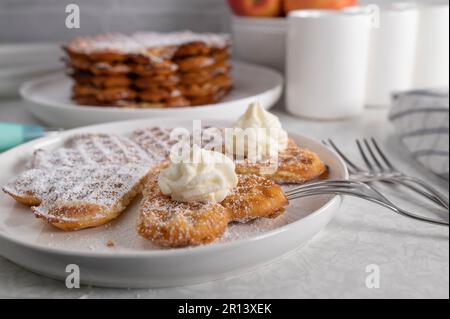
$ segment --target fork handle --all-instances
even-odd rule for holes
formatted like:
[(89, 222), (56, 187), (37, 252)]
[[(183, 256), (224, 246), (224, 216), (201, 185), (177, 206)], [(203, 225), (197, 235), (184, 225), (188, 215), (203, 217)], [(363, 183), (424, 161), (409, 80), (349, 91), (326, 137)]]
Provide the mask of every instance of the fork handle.
[(434, 195), (437, 200), (442, 206), (448, 210), (449, 208), (449, 199), (445, 197), (442, 193), (429, 184), (417, 178), (408, 176), (402, 176), (397, 178), (411, 183), (418, 185), (431, 194)]
[(421, 185), (423, 187), (418, 187), (418, 186), (403, 178), (400, 178), (403, 176), (394, 176), (390, 177), (378, 176), (353, 176), (358, 180), (368, 183), (375, 182), (397, 183), (406, 187), (420, 195), (428, 199), (443, 208), (447, 210), (449, 209), (448, 200), (445, 200), (441, 194), (441, 198), (436, 194), (434, 192), (428, 191)]
[(449, 209), (448, 204), (443, 200), (441, 198), (430, 192), (425, 190), (422, 186), (422, 188), (418, 187), (414, 184), (408, 181), (404, 180), (400, 178), (389, 178), (384, 180), (387, 182), (392, 183), (396, 183), (400, 184), (409, 189), (426, 198), (443, 208), (447, 210)]
[(306, 191), (289, 198), (289, 200), (292, 200), (304, 197), (320, 195), (326, 195), (330, 194), (339, 195), (346, 195), (370, 201), (377, 204), (389, 209), (394, 212), (400, 215), (419, 221), (441, 226), (449, 227), (449, 222), (429, 218), (420, 216), (407, 211), (390, 204), (391, 203), (367, 195), (359, 194), (353, 192), (348, 190), (342, 189), (335, 189), (333, 190), (316, 190)]

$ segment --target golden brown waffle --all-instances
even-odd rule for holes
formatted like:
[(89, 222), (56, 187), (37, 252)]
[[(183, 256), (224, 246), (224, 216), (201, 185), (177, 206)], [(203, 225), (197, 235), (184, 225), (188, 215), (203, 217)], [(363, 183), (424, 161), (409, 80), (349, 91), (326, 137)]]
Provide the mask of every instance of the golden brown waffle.
[[(146, 152), (152, 158), (161, 158), (168, 159), (172, 147), (180, 141), (181, 137), (177, 136), (171, 137), (172, 128), (150, 127), (145, 127), (147, 128), (138, 129), (132, 132), (130, 139)], [(190, 135), (190, 145), (196, 144), (207, 150), (212, 150), (221, 151), (221, 145), (214, 145), (212, 136), (221, 134), (221, 130), (207, 127), (203, 127), (200, 141), (197, 141), (192, 138), (193, 134)]]
[(231, 65), (227, 62), (221, 62), (211, 66), (198, 71), (194, 72), (183, 73), (179, 75), (181, 84), (202, 84), (210, 80), (218, 75), (228, 74), (229, 75), (231, 71)]
[(60, 167), (27, 170), (2, 189), (19, 202), (31, 206), (35, 216), (63, 230), (75, 230), (102, 225), (117, 217), (141, 191), (150, 167), (141, 165), (111, 165), (103, 166), (98, 165), (94, 166)]
[(122, 87), (126, 82), (124, 76), (115, 76), (110, 78), (103, 76), (85, 77), (77, 82), (73, 87), (73, 98), (85, 105), (98, 101), (102, 105), (120, 106), (120, 101), (127, 101), (139, 103), (145, 102), (177, 107), (195, 105), (202, 105), (215, 102), (221, 99), (232, 87), (232, 80), (227, 74), (218, 75), (206, 82), (194, 84), (187, 84), (183, 83), (177, 84), (177, 80), (173, 78), (165, 81), (158, 82), (154, 82), (150, 79), (140, 78), (133, 80), (135, 84)]
[(110, 76), (127, 75), (133, 71), (132, 67), (134, 66), (121, 63), (114, 63), (114, 64), (107, 62), (93, 62), (84, 57), (79, 57), (66, 62), (67, 66), (76, 72), (83, 72), (94, 75), (99, 76), (103, 75), (106, 76)]
[(190, 106), (190, 101), (182, 96), (172, 97), (163, 102), (136, 101), (128, 100), (118, 100), (114, 102), (101, 101), (91, 96), (85, 96), (75, 97), (74, 95), (73, 100), (77, 102), (78, 105), (83, 106), (106, 107), (120, 107), (127, 108), (146, 109), (157, 108), (180, 107), (185, 107)]
[(228, 210), (220, 204), (190, 203), (183, 203), (175, 202), (169, 197), (157, 192), (153, 194), (148, 192), (141, 201), (137, 227), (137, 232), (142, 236), (161, 246), (178, 247), (210, 243), (223, 234), (229, 221)]
[(73, 167), (85, 165), (121, 165), (145, 163), (145, 165), (155, 165), (166, 157), (153, 156), (146, 152), (138, 145), (130, 139), (122, 136), (110, 134), (93, 134), (80, 134), (70, 137), (64, 144), (64, 146), (54, 150), (47, 150), (39, 149), (35, 151), (31, 159), (27, 165), (27, 168), (52, 168), (62, 166), (69, 167)]
[(204, 83), (198, 84), (181, 84), (179, 87), (182, 94), (187, 97), (190, 98), (202, 97), (215, 95), (224, 90), (230, 89), (232, 86), (232, 80), (230, 76), (223, 74), (222, 75), (218, 75), (208, 81)]
[(214, 104), (220, 101), (229, 93), (232, 88), (231, 87), (229, 88), (221, 89), (214, 94), (201, 96), (193, 96), (189, 97), (189, 100), (192, 105), (199, 105), (197, 106), (203, 105)]
[(132, 81), (129, 77), (125, 75), (107, 76), (97, 76), (84, 72), (76, 72), (71, 75), (75, 80), (77, 84), (84, 86), (91, 86), (102, 89), (106, 88), (121, 87), (129, 87), (132, 85)]
[(81, 105), (142, 108), (184, 107), (216, 103), (232, 89), (229, 64), (230, 54), (228, 37), (223, 35), (205, 34), (197, 34), (190, 32), (178, 32), (163, 34), (151, 33), (137, 33), (129, 36), (118, 34), (109, 34), (92, 37), (78, 37), (63, 48), (67, 54), (67, 65), (71, 70), (70, 74), (75, 81), (72, 99)]
[(264, 217), (272, 218), (282, 214), (288, 202), (280, 187), (273, 182), (257, 176), (238, 176), (239, 184), (222, 203), (183, 203), (175, 201), (160, 192), (157, 183), (157, 173), (153, 173), (143, 193), (144, 198), (140, 204), (137, 231), (141, 236), (163, 246), (178, 247), (210, 243), (221, 236), (224, 232), (229, 222), (235, 221), (244, 222), (257, 218)]
[(244, 163), (236, 163), (236, 172), (239, 174), (254, 174), (266, 177), (278, 183), (303, 183), (317, 178), (326, 172), (327, 168), (318, 155), (311, 151), (298, 147), (291, 140), (287, 149), (279, 153), (276, 164), (265, 161), (255, 163), (245, 160)]
[(84, 134), (74, 136), (67, 141), (64, 146), (53, 151), (41, 150), (36, 151), (27, 166), (27, 170), (2, 189), (19, 202), (26, 205), (33, 206), (32, 210), (36, 216), (57, 227), (66, 230), (74, 230), (101, 225), (117, 217), (140, 191), (145, 180), (150, 171), (158, 167), (165, 158), (150, 155), (128, 138), (105, 134)]
[(228, 50), (224, 50), (224, 51), (216, 53), (212, 55), (205, 55), (193, 56), (181, 59), (176, 60), (175, 62), (177, 65), (180, 72), (184, 73), (193, 72), (197, 72), (202, 70), (206, 68), (210, 68), (225, 61), (229, 60), (230, 56)]
[(132, 133), (130, 138), (133, 141), (151, 157), (154, 158), (162, 158), (167, 159), (170, 153), (171, 148), (177, 141), (171, 139), (170, 133), (172, 129), (156, 127), (148, 127), (136, 130)]
[(112, 87), (103, 89), (99, 89), (95, 87), (78, 84), (75, 84), (73, 88), (73, 97), (78, 98), (89, 97), (105, 103), (110, 103), (112, 104), (117, 101), (124, 100), (134, 100), (137, 96), (137, 92), (129, 88), (125, 87)]
[[(279, 154), (275, 165), (268, 161), (261, 161), (253, 163), (248, 160), (240, 161), (236, 161), (236, 173), (245, 175), (249, 174), (262, 176), (281, 184), (294, 183), (303, 183), (318, 178), (327, 171), (326, 166), (316, 153), (300, 147), (290, 138), (287, 149)], [(170, 149), (177, 141), (170, 141), (170, 135), (171, 129), (162, 129), (158, 127), (150, 127), (135, 132), (132, 136), (133, 141), (134, 141), (145, 150), (153, 151), (155, 149), (154, 145), (160, 143), (157, 141), (163, 141), (164, 154), (169, 155)], [(220, 152), (224, 152), (224, 148), (219, 145), (212, 145), (210, 136), (203, 130), (201, 145), (203, 148), (212, 149)], [(216, 134), (223, 134), (222, 130), (218, 128)]]
[(82, 56), (94, 61), (103, 61), (114, 62), (133, 61), (137, 63), (142, 63), (155, 62), (165, 60), (169, 60), (175, 57), (202, 55), (214, 53), (217, 50), (228, 48), (230, 43), (228, 36), (218, 34), (204, 33), (200, 34), (187, 31), (182, 32), (163, 33), (149, 32), (139, 32), (131, 35), (115, 34), (105, 34), (92, 37), (80, 37), (76, 38), (64, 47), (71, 57), (77, 57)]
[(133, 85), (135, 86), (139, 89), (144, 90), (150, 88), (158, 88), (175, 89), (178, 84), (180, 80), (178, 76), (174, 75), (166, 76), (156, 76), (158, 75), (151, 77), (139, 77), (135, 79), (134, 78)]
[(289, 203), (280, 186), (268, 179), (255, 175), (238, 175), (238, 186), (220, 203), (230, 211), (230, 217), (231, 221), (245, 222), (259, 217), (273, 218), (278, 216), (285, 212), (284, 207)]

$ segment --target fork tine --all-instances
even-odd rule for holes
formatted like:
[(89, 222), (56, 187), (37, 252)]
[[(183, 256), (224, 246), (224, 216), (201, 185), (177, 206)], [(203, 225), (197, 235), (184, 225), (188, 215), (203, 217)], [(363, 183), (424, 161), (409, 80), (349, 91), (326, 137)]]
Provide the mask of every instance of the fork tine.
[(331, 139), (328, 139), (328, 143), (338, 154), (347, 164), (349, 166), (353, 169), (353, 170), (361, 172), (362, 170), (361, 168), (356, 165), (346, 156), (341, 151)]
[(364, 161), (367, 166), (370, 170), (373, 170), (373, 167), (371, 163), (367, 157), (365, 152), (359, 139), (357, 139), (356, 142), (357, 146)]
[(375, 155), (375, 154), (372, 149), (372, 148), (369, 143), (367, 139), (363, 139), (363, 141), (370, 155), (375, 163), (376, 166), (382, 171), (386, 170), (385, 169), (382, 164), (378, 161), (378, 159)]
[(384, 153), (379, 146), (375, 139), (373, 137), (370, 139), (375, 148), (379, 155), (385, 163), (391, 170), (395, 170), (394, 166), (392, 164), (387, 158)]

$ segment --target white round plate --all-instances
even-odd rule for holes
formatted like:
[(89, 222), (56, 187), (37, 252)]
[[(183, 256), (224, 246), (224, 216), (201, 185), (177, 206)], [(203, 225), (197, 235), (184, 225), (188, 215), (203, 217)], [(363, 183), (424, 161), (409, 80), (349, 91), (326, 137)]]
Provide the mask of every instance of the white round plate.
[(189, 107), (166, 109), (132, 109), (112, 107), (94, 107), (76, 105), (71, 99), (71, 92), (72, 80), (64, 74), (60, 73), (40, 78), (24, 83), (20, 90), (22, 97), (31, 102), (26, 104), (29, 111), (46, 123), (53, 126), (66, 128), (107, 122), (147, 118), (172, 118), (195, 119), (204, 118), (206, 114), (210, 118), (235, 118), (243, 112), (249, 103), (258, 99), (266, 109), (272, 107), (279, 99), (282, 92), (283, 78), (279, 73), (268, 68), (241, 62), (233, 62), (233, 70), (234, 88), (230, 94), (217, 104), (194, 107)]
[[(75, 264), (80, 267), (81, 283), (100, 286), (119, 287), (157, 287), (183, 285), (213, 280), (243, 272), (270, 261), (304, 244), (325, 227), (341, 204), (341, 197), (332, 195), (305, 198), (293, 201), (288, 206), (285, 214), (274, 219), (260, 219), (244, 224), (230, 224), (225, 234), (217, 242), (203, 246), (175, 249), (164, 249), (153, 245), (135, 232), (139, 199), (134, 202), (118, 219), (100, 227), (73, 232), (64, 232), (44, 223), (33, 216), (29, 208), (15, 202), (12, 198), (1, 192), (0, 197), (0, 255), (34, 272), (62, 280), (67, 276), (66, 265)], [(0, 178), (0, 185), (4, 185), (24, 170), (24, 164), (30, 157), (33, 151), (38, 148), (52, 149), (60, 146), (67, 137), (75, 133), (98, 132), (121, 134), (126, 135), (137, 128), (155, 125), (163, 127), (182, 127), (191, 128), (191, 121), (179, 120), (153, 120), (128, 121), (92, 126), (64, 132), (57, 136), (45, 138), (30, 142), (0, 155), (0, 164), (3, 173)], [(348, 178), (347, 172), (344, 164), (337, 155), (318, 142), (303, 136), (291, 134), (290, 136), (300, 145), (316, 152), (330, 168), (329, 178)], [(229, 123), (211, 120), (203, 121), (202, 125), (223, 127)], [(115, 247), (107, 247), (107, 241), (112, 241)]]

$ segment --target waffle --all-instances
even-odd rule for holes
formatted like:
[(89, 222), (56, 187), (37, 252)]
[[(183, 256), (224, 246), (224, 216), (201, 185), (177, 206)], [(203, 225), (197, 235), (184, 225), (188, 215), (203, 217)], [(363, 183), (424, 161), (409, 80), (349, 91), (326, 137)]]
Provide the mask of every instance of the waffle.
[(137, 227), (137, 232), (142, 236), (161, 246), (174, 247), (178, 247), (210, 243), (223, 234), (227, 226), (229, 219), (229, 214), (227, 209), (219, 204), (191, 203), (182, 203), (173, 201), (170, 197), (163, 195), (158, 192), (155, 193), (147, 192), (140, 205)]
[(133, 100), (139, 95), (135, 91), (126, 87), (114, 87), (103, 89), (99, 89), (93, 86), (83, 85), (77, 83), (73, 87), (73, 97), (78, 98), (93, 98), (104, 103), (108, 104), (112, 104), (116, 101), (123, 100)]
[[(318, 155), (311, 151), (300, 147), (290, 138), (286, 150), (278, 154), (277, 164), (274, 168), (269, 161), (261, 161), (254, 164), (248, 160), (240, 161), (236, 161), (236, 173), (247, 175), (249, 174), (262, 176), (281, 184), (294, 183), (303, 183), (317, 178), (326, 172), (327, 168)], [(149, 127), (144, 129), (135, 131), (132, 135), (131, 139), (142, 148), (151, 153), (160, 150), (167, 157), (170, 153), (170, 148), (178, 142), (175, 140), (170, 140), (170, 134), (172, 129), (164, 129), (157, 127)], [(201, 141), (201, 147), (210, 150), (214, 150), (220, 152), (224, 152), (224, 148), (219, 145), (215, 145), (212, 137), (207, 134), (206, 128), (202, 128)], [(223, 130), (219, 129), (214, 134), (223, 134)]]
[(102, 225), (118, 217), (122, 212), (141, 190), (148, 172), (149, 167), (138, 165), (111, 165), (103, 166), (98, 165), (94, 166), (64, 167), (55, 167), (51, 169), (31, 169), (26, 171), (2, 189), (19, 202), (31, 206), (35, 216), (63, 230), (75, 230)]
[(134, 71), (132, 67), (134, 66), (121, 63), (114, 63), (114, 64), (106, 62), (93, 62), (84, 57), (80, 58), (78, 57), (65, 62), (68, 67), (76, 72), (83, 72), (94, 75), (99, 76), (103, 75), (106, 76), (117, 76), (121, 75), (123, 76), (127, 76)]
[(189, 98), (203, 97), (208, 96), (214, 95), (223, 90), (227, 90), (231, 88), (233, 84), (230, 76), (223, 74), (222, 75), (218, 75), (208, 81), (203, 83), (183, 84), (180, 85), (180, 90), (183, 95)]
[(267, 179), (256, 175), (238, 175), (238, 186), (220, 203), (230, 211), (230, 221), (245, 222), (253, 219), (262, 217), (269, 218), (274, 218), (280, 215), (285, 211), (284, 207), (289, 203), (280, 186), (276, 185), (273, 181)]
[(179, 57), (202, 55), (209, 54), (217, 49), (223, 49), (229, 47), (229, 42), (228, 37), (218, 34), (205, 33), (201, 34), (186, 31), (182, 32), (163, 33), (149, 32), (139, 32), (131, 35), (113, 34), (105, 34), (92, 37), (80, 37), (73, 40), (64, 48), (71, 57), (77, 57), (82, 56), (94, 61), (122, 62), (131, 60), (133, 62), (142, 64), (150, 62), (154, 63)]
[(162, 160), (160, 157), (154, 156), (142, 150), (138, 145), (128, 138), (116, 135), (108, 134), (79, 134), (71, 137), (66, 141), (63, 147), (51, 151), (39, 149), (35, 151), (31, 159), (27, 165), (27, 168), (46, 168), (50, 169), (61, 166), (68, 167), (73, 167), (85, 165), (122, 165), (143, 163), (143, 165), (154, 165)]
[(151, 33), (138, 33), (128, 36), (117, 34), (109, 34), (92, 37), (82, 37), (74, 39), (64, 49), (67, 55), (66, 63), (74, 82), (72, 99), (81, 105), (130, 107), (134, 108), (183, 107), (215, 103), (224, 97), (232, 88), (229, 62), (230, 54), (228, 37), (223, 35), (205, 34), (197, 34), (190, 32), (176, 32), (167, 34)]
[(128, 87), (132, 85), (132, 80), (128, 77), (124, 75), (117, 75), (107, 76), (101, 75), (97, 76), (89, 74), (90, 73), (82, 72), (78, 71), (71, 74), (71, 75), (75, 80), (78, 85), (85, 86), (91, 86), (100, 89), (110, 88), (117, 87)]
[(183, 203), (175, 201), (160, 192), (157, 183), (157, 176), (155, 172), (150, 179), (144, 190), (144, 197), (139, 209), (137, 228), (139, 234), (157, 244), (170, 247), (178, 247), (210, 243), (221, 236), (229, 223), (234, 221), (245, 222), (256, 218), (265, 217), (272, 218), (282, 214), (288, 202), (280, 187), (273, 182), (257, 176), (238, 176), (238, 185), (222, 203), (203, 203), (199, 202), (189, 203)]
[[(130, 139), (143, 149), (144, 151), (148, 153), (150, 157), (166, 158), (170, 155), (171, 149), (175, 144), (179, 143), (182, 137), (176, 136), (171, 137), (172, 129), (173, 128), (149, 127), (139, 129), (132, 132)], [(193, 137), (194, 133), (190, 132), (189, 141), (184, 141), (191, 145), (196, 144), (207, 150), (213, 150), (221, 152), (223, 146), (214, 144), (214, 136), (222, 134), (220, 129), (208, 127), (203, 127), (201, 130), (201, 134), (200, 141), (196, 141)]]
[(154, 75), (156, 76), (148, 77), (140, 77), (135, 79), (134, 81), (134, 85), (139, 89), (144, 90), (150, 88), (158, 88), (175, 89), (179, 83), (181, 81), (180, 80), (179, 76), (175, 75), (166, 76), (162, 76)]
[(194, 72), (189, 72), (183, 73), (179, 75), (180, 79), (180, 83), (185, 84), (198, 84), (198, 83), (202, 84), (219, 75), (226, 75), (230, 73), (232, 66), (227, 62), (221, 62), (216, 64), (198, 71)]
[(186, 107), (190, 106), (191, 102), (185, 98), (181, 96), (171, 98), (163, 102), (136, 101), (122, 99), (111, 102), (105, 101), (101, 101), (92, 96), (78, 96), (80, 97), (73, 96), (72, 98), (77, 104), (81, 106), (100, 107), (122, 107), (126, 108), (147, 109), (157, 108)]
[(192, 105), (205, 105), (214, 104), (222, 100), (232, 89), (232, 87), (229, 88), (221, 89), (216, 92), (216, 93), (208, 95), (200, 96), (192, 96), (188, 99)]
[(176, 141), (171, 139), (170, 133), (173, 129), (168, 129), (157, 127), (149, 127), (141, 129), (135, 130), (131, 135), (131, 140), (133, 141), (151, 157), (154, 158), (162, 158), (166, 159), (169, 155), (172, 146), (175, 145)]
[(317, 178), (326, 172), (327, 168), (317, 154), (306, 149), (300, 148), (290, 139), (287, 149), (279, 153), (276, 166), (274, 166), (268, 161), (263, 161), (255, 163), (252, 163), (245, 159), (243, 163), (236, 163), (236, 172), (239, 174), (254, 174), (266, 177), (280, 184), (289, 183), (303, 183)]
[(74, 230), (101, 225), (115, 218), (124, 210), (134, 197), (140, 193), (143, 184), (150, 171), (158, 167), (165, 158), (154, 156), (144, 151), (130, 139), (120, 136), (104, 134), (82, 134), (71, 137), (64, 146), (53, 151), (41, 150), (36, 150), (27, 166), (27, 170), (13, 181), (2, 189), (19, 202), (26, 205), (33, 206), (32, 210), (36, 216), (57, 227), (66, 230)]
[(184, 73), (193, 72), (197, 72), (205, 69), (206, 68), (210, 68), (222, 63), (225, 61), (229, 60), (230, 56), (228, 50), (222, 50), (215, 53), (211, 55), (205, 55), (186, 57), (182, 59), (179, 59), (175, 61), (180, 72)]

